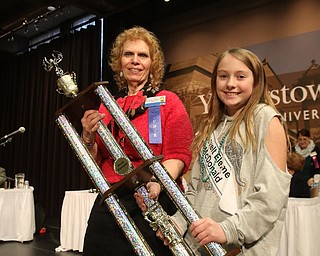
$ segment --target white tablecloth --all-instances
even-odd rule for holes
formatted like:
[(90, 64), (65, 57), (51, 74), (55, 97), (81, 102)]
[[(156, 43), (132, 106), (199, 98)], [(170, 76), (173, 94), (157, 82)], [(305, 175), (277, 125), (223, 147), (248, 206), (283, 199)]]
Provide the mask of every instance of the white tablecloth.
[(83, 246), (85, 233), (87, 225), (87, 221), (89, 217), (93, 204), (97, 196), (97, 193), (89, 193), (89, 190), (83, 190), (79, 191), (66, 191), (62, 206), (61, 215), (60, 243), (60, 245), (55, 251), (62, 251), (73, 250), (81, 252), (83, 251)]
[(314, 198), (303, 199), (295, 198), (289, 198), (287, 211), (284, 225), (281, 236), (280, 245), (278, 256), (320, 256), (320, 197), (316, 197)]
[[(281, 236), (278, 256), (320, 256), (320, 197), (307, 199), (289, 198), (287, 211), (284, 225)], [(96, 193), (89, 193), (89, 190), (82, 190), (80, 191), (66, 191), (62, 207), (61, 216), (60, 246), (55, 251), (59, 251), (76, 250), (82, 253), (83, 247), (84, 237), (90, 212), (97, 195)]]
[(19, 241), (21, 242), (33, 240), (33, 236), (35, 232), (35, 213), (33, 191), (32, 187), (28, 189), (0, 189), (0, 222), (1, 220), (0, 229), (0, 240), (5, 241)]

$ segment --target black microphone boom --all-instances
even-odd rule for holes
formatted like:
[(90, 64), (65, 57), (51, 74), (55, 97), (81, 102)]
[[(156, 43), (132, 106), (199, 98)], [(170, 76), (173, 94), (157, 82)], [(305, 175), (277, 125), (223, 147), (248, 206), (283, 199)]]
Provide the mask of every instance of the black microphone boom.
[(20, 127), (19, 129), (7, 135), (6, 135), (0, 139), (1, 140), (9, 138), (15, 135), (16, 134), (20, 133), (24, 133), (25, 132), (25, 128), (24, 127)]
[(4, 176), (0, 175), (0, 177), (5, 178), (5, 179), (10, 181), (14, 181), (16, 180), (10, 177), (6, 176)]

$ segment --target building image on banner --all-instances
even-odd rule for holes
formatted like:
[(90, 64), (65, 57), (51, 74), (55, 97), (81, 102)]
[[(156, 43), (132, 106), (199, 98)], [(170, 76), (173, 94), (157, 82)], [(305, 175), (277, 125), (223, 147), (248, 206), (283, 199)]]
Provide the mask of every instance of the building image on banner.
[[(291, 140), (294, 144), (298, 130), (305, 128), (309, 129), (313, 140), (316, 144), (320, 145), (320, 66), (311, 61), (311, 66), (306, 68), (306, 70), (287, 75), (286, 81), (292, 81), (291, 85), (282, 83), (281, 77), (276, 74), (268, 62), (266, 57), (263, 61), (271, 96), (278, 110), (286, 120)], [(211, 96), (211, 76), (217, 53), (212, 55), (196, 58), (182, 62), (168, 65), (168, 70), (165, 81), (165, 89), (175, 92), (182, 100), (186, 108), (192, 123), (194, 129), (196, 128), (196, 124), (201, 120), (201, 116), (208, 112)]]

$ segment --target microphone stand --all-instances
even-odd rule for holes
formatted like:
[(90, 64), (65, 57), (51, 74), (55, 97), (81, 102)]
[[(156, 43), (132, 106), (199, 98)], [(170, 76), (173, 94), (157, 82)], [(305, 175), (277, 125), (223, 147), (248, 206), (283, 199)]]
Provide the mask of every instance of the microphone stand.
[(12, 178), (7, 176), (0, 175), (1, 178), (4, 178), (9, 181), (14, 181), (16, 180)]
[(9, 138), (3, 142), (0, 143), (0, 146), (6, 146), (6, 144), (10, 143), (12, 141), (12, 137)]
[(11, 187), (11, 182), (16, 180), (12, 178), (5, 175), (6, 176), (0, 175), (0, 178), (4, 178), (5, 179), (3, 185), (1, 185), (2, 188), (2, 186), (6, 189), (10, 189)]

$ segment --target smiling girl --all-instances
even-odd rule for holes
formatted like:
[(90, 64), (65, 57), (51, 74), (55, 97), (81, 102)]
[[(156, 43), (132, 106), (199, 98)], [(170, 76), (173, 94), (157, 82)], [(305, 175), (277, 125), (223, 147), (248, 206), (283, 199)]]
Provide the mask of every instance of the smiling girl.
[[(234, 48), (220, 54), (214, 67), (211, 83), (212, 99), (207, 116), (201, 122), (192, 147), (198, 154), (194, 164), (187, 194), (188, 198), (203, 218), (193, 223), (188, 230), (187, 239), (198, 255), (207, 255), (206, 251), (202, 246), (209, 242), (219, 242), (229, 250), (235, 247), (241, 247), (240, 255), (276, 255), (282, 227), (285, 215), (291, 177), (286, 170), (287, 140), (286, 130), (281, 116), (274, 106), (269, 94), (263, 65), (255, 54), (247, 50), (239, 48)], [(174, 218), (181, 230), (185, 230), (186, 225), (178, 213)]]

